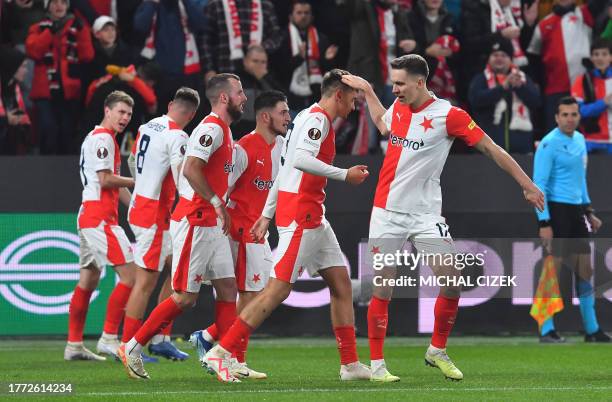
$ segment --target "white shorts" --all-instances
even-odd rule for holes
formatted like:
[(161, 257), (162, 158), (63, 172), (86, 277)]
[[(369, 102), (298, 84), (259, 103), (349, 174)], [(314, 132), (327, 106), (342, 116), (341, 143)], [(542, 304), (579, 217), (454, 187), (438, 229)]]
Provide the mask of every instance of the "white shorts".
[(407, 240), (411, 241), (417, 252), (433, 254), (453, 254), (457, 252), (444, 217), (433, 214), (417, 213), (409, 214), (391, 211), (382, 208), (374, 207), (372, 211), (370, 223), (368, 249), (372, 253), (393, 253), (403, 248)]
[(172, 246), (171, 237), (169, 231), (158, 229), (157, 225), (154, 225), (149, 228), (145, 228), (134, 225), (130, 225), (136, 239), (136, 246), (134, 252), (134, 259), (136, 264), (143, 269), (162, 272), (167, 257), (172, 254)]
[(106, 265), (117, 266), (133, 262), (133, 257), (131, 244), (126, 235), (122, 227), (115, 225), (110, 225), (103, 222), (96, 228), (84, 228), (78, 229), (80, 244), (79, 264), (82, 269), (92, 264), (101, 271)]
[(194, 226), (189, 223), (188, 218), (184, 217), (180, 222), (170, 221), (170, 233), (172, 237), (173, 254), (172, 269), (172, 287), (176, 291), (195, 293), (199, 292), (202, 282), (218, 279), (235, 278), (233, 260), (228, 237), (223, 234), (219, 226), (210, 227)]
[(268, 281), (270, 272), (274, 266), (270, 247), (267, 240), (263, 243), (253, 243), (242, 240), (238, 241), (230, 238), (229, 240), (235, 267), (235, 274), (238, 291), (261, 291)]
[(320, 226), (312, 229), (306, 229), (296, 224), (289, 227), (278, 227), (279, 239), (278, 247), (274, 260), (274, 269), (270, 272), (271, 277), (293, 284), (302, 273), (304, 269), (308, 270), (311, 277), (319, 276), (319, 271), (332, 267), (346, 265), (337, 239), (328, 221), (323, 219)]

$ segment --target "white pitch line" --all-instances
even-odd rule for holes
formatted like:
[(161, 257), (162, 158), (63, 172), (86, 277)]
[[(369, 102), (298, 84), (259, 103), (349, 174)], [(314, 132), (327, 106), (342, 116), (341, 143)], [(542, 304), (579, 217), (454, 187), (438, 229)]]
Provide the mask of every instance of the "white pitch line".
[(357, 388), (299, 388), (259, 390), (219, 390), (213, 391), (201, 390), (174, 391), (132, 392), (99, 392), (83, 393), (75, 392), (75, 395), (82, 396), (141, 396), (161, 394), (183, 395), (192, 394), (198, 395), (215, 394), (259, 394), (274, 393), (279, 394), (299, 392), (316, 392), (320, 393), (329, 392), (341, 393), (360, 392), (433, 392), (455, 391), (472, 392), (490, 392), (495, 391), (499, 392), (510, 391), (561, 391), (584, 390), (612, 390), (612, 386), (602, 386), (598, 387), (587, 386), (583, 387), (492, 387), (456, 388), (452, 387), (434, 388), (387, 388), (379, 387)]

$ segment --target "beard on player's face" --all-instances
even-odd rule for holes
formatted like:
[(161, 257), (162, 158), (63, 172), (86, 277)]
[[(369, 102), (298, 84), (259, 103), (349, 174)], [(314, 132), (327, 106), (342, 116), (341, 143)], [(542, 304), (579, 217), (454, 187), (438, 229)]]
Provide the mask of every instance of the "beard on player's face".
[(283, 122), (284, 121), (273, 119), (275, 118), (271, 118), (269, 123), (268, 126), (268, 130), (271, 132), (275, 135), (280, 135), (282, 136), (286, 134), (287, 130), (287, 128)]
[(227, 109), (228, 113), (234, 122), (238, 120), (242, 117), (243, 113), (243, 104), (239, 103), (234, 103), (232, 99), (230, 98)]

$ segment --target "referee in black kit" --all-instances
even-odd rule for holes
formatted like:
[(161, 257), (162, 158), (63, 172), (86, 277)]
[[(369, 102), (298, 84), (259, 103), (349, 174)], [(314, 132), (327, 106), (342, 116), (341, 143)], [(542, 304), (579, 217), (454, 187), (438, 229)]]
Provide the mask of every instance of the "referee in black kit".
[[(593, 274), (591, 263), (591, 252), (588, 240), (591, 232), (596, 232), (603, 223), (594, 215), (588, 192), (586, 177), (587, 154), (584, 136), (576, 130), (580, 121), (579, 106), (574, 97), (564, 97), (559, 102), (555, 116), (557, 126), (543, 138), (536, 150), (534, 166), (534, 183), (545, 193), (546, 203), (544, 211), (536, 211), (539, 223), (539, 236), (547, 250), (555, 256), (555, 267), (568, 266), (574, 273), (574, 282), (580, 302), (580, 310), (583, 321), (586, 342), (610, 342), (611, 338), (599, 327), (595, 311), (595, 300), (594, 291), (590, 281)], [(552, 316), (541, 326), (540, 341), (544, 343), (558, 343), (566, 341), (556, 332)]]

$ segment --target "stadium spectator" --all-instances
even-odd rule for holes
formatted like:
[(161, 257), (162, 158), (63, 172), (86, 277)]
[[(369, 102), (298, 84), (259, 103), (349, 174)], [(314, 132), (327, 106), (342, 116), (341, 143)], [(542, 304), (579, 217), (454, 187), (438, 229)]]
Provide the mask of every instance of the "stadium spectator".
[(79, 101), (81, 97), (81, 71), (82, 63), (88, 62), (94, 57), (94, 52), (89, 28), (68, 11), (69, 0), (45, 0), (45, 7), (47, 13), (46, 18), (30, 27), (26, 43), (27, 55), (35, 61), (33, 84), (30, 96), (35, 104), (36, 125), (42, 154), (64, 154), (73, 152), (77, 117), (80, 106)]
[(45, 16), (45, 4), (44, 0), (16, 0), (5, 3), (2, 13), (1, 23), (3, 34), (3, 43), (9, 43), (13, 45), (24, 45), (28, 32), (28, 28), (32, 25), (42, 20)]
[(0, 154), (17, 155), (25, 154), (29, 149), (32, 144), (31, 131), (31, 123), (26, 106), (23, 92), (21, 87), (27, 73), (27, 69), (25, 55), (21, 52), (3, 44), (0, 48), (0, 82)]
[(71, 4), (76, 13), (82, 16), (92, 27), (98, 17), (103, 16), (109, 16), (117, 22), (118, 33), (123, 41), (131, 45), (137, 45), (134, 34), (133, 25), (134, 15), (138, 7), (142, 2), (142, 0), (72, 0)]
[(142, 39), (146, 38), (144, 47), (140, 53), (143, 58), (157, 62), (161, 68), (165, 79), (158, 81), (156, 89), (159, 102), (158, 115), (165, 113), (167, 105), (178, 89), (183, 86), (192, 88), (202, 93), (201, 67), (202, 59), (197, 45), (196, 39), (205, 27), (204, 6), (207, 0), (181, 0), (175, 1), (145, 0), (138, 8), (134, 17), (134, 30)]
[(88, 88), (90, 83), (99, 78), (107, 74), (107, 66), (114, 65), (122, 67), (126, 67), (135, 62), (133, 49), (129, 48), (117, 35), (117, 28), (115, 20), (108, 16), (104, 15), (97, 18), (92, 26), (92, 31), (94, 38), (93, 43), (95, 55), (92, 61), (85, 66), (84, 82), (84, 88)]
[[(5, 4), (5, 9), (0, 17), (0, 25), (2, 31), (4, 31), (2, 43), (7, 43), (25, 53), (25, 43), (28, 33), (29, 27), (43, 19), (45, 16), (44, 0), (16, 0)], [(23, 97), (27, 107), (31, 109), (30, 93), (32, 84), (34, 68), (34, 62), (30, 59), (26, 59), (26, 65), (27, 71), (24, 79), (20, 85)]]
[(531, 79), (513, 63), (512, 57), (514, 50), (511, 42), (504, 38), (500, 38), (492, 44), (487, 65), (482, 73), (474, 77), (470, 85), (468, 96), (474, 119), (495, 142), (509, 152), (522, 153), (528, 153), (533, 151), (533, 126), (531, 120), (531, 112), (540, 105), (540, 94), (538, 89)]
[(258, 95), (264, 91), (273, 89), (280, 90), (280, 84), (273, 78), (268, 69), (268, 58), (265, 48), (260, 45), (254, 44), (249, 46), (246, 54), (242, 62), (242, 67), (237, 72), (247, 99), (244, 108), (242, 118), (232, 125), (233, 138), (238, 139), (247, 134), (255, 128), (256, 122), (254, 107), (254, 102)]
[(274, 7), (270, 0), (212, 0), (205, 6), (205, 12), (207, 23), (204, 32), (202, 52), (204, 57), (205, 75), (206, 81), (218, 73), (234, 73), (240, 70), (242, 61), (249, 46), (253, 44), (262, 45), (268, 54), (273, 54), (279, 47), (282, 36), (278, 24)]
[(472, 78), (483, 70), (487, 62), (488, 55), (487, 50), (494, 41), (504, 38), (512, 41), (514, 52), (513, 56), (514, 64), (524, 69), (528, 62), (525, 51), (529, 45), (537, 19), (538, 7), (538, 0), (534, 1), (529, 5), (525, 4), (521, 10), (521, 0), (473, 0), (463, 2), (462, 29), (462, 42), (463, 48), (462, 57), (464, 61), (469, 60), (468, 64), (463, 62), (463, 81), (467, 86)]
[(612, 123), (612, 68), (610, 64), (612, 60), (610, 41), (603, 39), (597, 39), (591, 47), (591, 56), (588, 71), (576, 79), (572, 87), (572, 95), (579, 101), (581, 120), (581, 130), (585, 136), (588, 151), (599, 149), (605, 149), (612, 153), (612, 140), (610, 136), (610, 123)]
[(569, 95), (572, 82), (585, 71), (582, 62), (582, 58), (588, 58), (591, 41), (591, 33), (594, 22), (593, 17), (603, 10), (607, 0), (590, 0), (588, 4), (581, 6), (576, 6), (576, 0), (558, 0), (550, 14), (538, 23), (527, 51), (540, 57), (544, 75), (544, 93), (545, 97), (544, 108), (545, 127), (548, 131), (554, 127), (557, 102), (563, 97)]
[[(346, 0), (346, 8), (351, 24), (350, 50), (348, 64), (348, 70), (352, 73), (362, 77), (371, 83), (384, 106), (389, 107), (394, 100), (390, 78), (390, 63), (395, 57), (414, 51), (416, 44), (408, 22), (407, 13), (393, 6), (394, 0)], [(370, 152), (375, 152), (378, 148), (377, 128), (369, 119)]]
[(149, 62), (134, 69), (134, 66), (122, 67), (110, 66), (106, 75), (92, 82), (88, 89), (85, 103), (86, 111), (82, 125), (83, 131), (103, 118), (104, 102), (107, 96), (115, 91), (123, 91), (135, 100), (132, 112), (132, 118), (123, 132), (117, 134), (117, 139), (121, 147), (122, 154), (127, 154), (131, 148), (131, 141), (135, 138), (139, 126), (151, 117), (157, 110), (157, 99), (153, 87), (160, 79), (161, 72), (155, 62)]
[[(575, 289), (580, 301), (580, 311), (582, 316), (586, 342), (611, 342), (611, 338), (599, 326), (595, 310), (595, 296), (591, 281), (593, 270), (591, 259), (590, 232), (597, 232), (603, 223), (594, 215), (588, 190), (586, 176), (587, 154), (584, 136), (576, 130), (580, 119), (578, 102), (572, 97), (565, 97), (560, 99), (555, 115), (558, 126), (544, 137), (536, 150), (534, 164), (534, 183), (545, 192), (546, 203), (544, 210), (536, 211), (539, 225), (539, 234), (544, 246), (555, 258), (555, 265), (562, 279), (567, 272), (573, 272)], [(540, 329), (540, 341), (544, 343), (559, 343), (565, 340), (556, 332), (552, 316), (543, 323)], [(563, 267), (570, 268), (564, 272)]]
[(296, 0), (293, 5), (289, 19), (288, 28), (283, 30), (282, 39), (279, 49), (272, 57), (275, 75), (288, 97), (288, 103), (293, 110), (301, 110), (307, 107), (320, 97), (320, 86), (323, 74), (333, 67), (333, 63), (338, 51), (338, 47), (330, 43), (326, 35), (322, 34), (313, 24), (313, 17), (311, 3), (307, 0)]
[(452, 56), (459, 51), (459, 43), (453, 28), (452, 17), (444, 7), (441, 0), (418, 0), (408, 16), (408, 21), (416, 43), (416, 47), (413, 52), (422, 55), (427, 61), (430, 73), (427, 85), (429, 89), (439, 97), (456, 102), (455, 74), (452, 67), (456, 58)]

